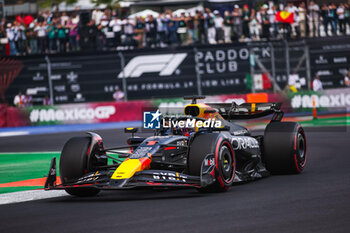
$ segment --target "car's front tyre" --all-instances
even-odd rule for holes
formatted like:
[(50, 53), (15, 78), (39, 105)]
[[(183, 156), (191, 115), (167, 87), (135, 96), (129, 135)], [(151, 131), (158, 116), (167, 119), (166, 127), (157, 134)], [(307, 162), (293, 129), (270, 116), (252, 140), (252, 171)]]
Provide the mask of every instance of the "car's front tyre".
[(219, 134), (212, 133), (210, 134), (204, 134), (197, 136), (191, 144), (189, 153), (188, 158), (188, 163), (189, 175), (200, 176), (203, 162), (208, 154), (213, 154), (215, 161), (215, 167), (213, 171), (213, 174), (215, 178), (215, 182), (208, 186), (199, 189), (199, 191), (204, 192), (222, 192), (228, 190), (232, 186), (235, 174), (236, 163), (235, 160), (235, 155), (230, 142)]
[[(88, 165), (90, 154), (91, 137), (73, 137), (66, 142), (61, 153), (59, 167), (62, 184), (66, 184), (70, 181), (81, 177), (90, 171)], [(98, 194), (100, 190), (92, 187), (69, 187), (64, 190), (71, 195), (76, 196), (83, 197), (90, 196), (94, 196)]]

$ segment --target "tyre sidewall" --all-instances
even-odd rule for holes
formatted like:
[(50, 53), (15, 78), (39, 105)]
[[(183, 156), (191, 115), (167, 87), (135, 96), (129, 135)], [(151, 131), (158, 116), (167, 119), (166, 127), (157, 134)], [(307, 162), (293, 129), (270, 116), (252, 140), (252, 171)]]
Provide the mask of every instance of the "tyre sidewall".
[(88, 137), (75, 137), (68, 140), (64, 146), (61, 154), (60, 161), (60, 167), (59, 165), (61, 179), (63, 184), (67, 183), (69, 180), (79, 178), (83, 175), (87, 173), (88, 154), (90, 147), (89, 148), (91, 139)]
[[(271, 122), (267, 127), (265, 131), (264, 140), (264, 147), (263, 160), (268, 170), (274, 174), (297, 174), (302, 172), (304, 168), (306, 163), (307, 153), (307, 147), (305, 133), (302, 127), (298, 123), (294, 122)], [(299, 134), (304, 139), (305, 147), (304, 155), (306, 160), (301, 164), (298, 163), (297, 155), (298, 151), (298, 140)]]
[[(307, 158), (307, 144), (304, 130), (302, 128), (300, 125), (298, 125), (296, 131), (296, 132), (293, 143), (293, 151), (292, 155), (293, 163), (295, 166), (293, 166), (295, 173), (301, 173), (303, 170), (306, 164)], [(299, 152), (299, 134), (302, 138), (303, 137), (305, 147), (304, 150), (304, 159), (302, 163), (298, 161), (298, 157), (297, 155)]]
[[(235, 158), (233, 149), (229, 141), (221, 137), (217, 141), (215, 149), (215, 164), (216, 168), (215, 171), (216, 175), (215, 175), (219, 185), (221, 188), (225, 189), (229, 188), (232, 184), (234, 179), (235, 171)], [(226, 179), (223, 172), (224, 168), (223, 166), (224, 154), (227, 153), (226, 149), (227, 149), (231, 156), (231, 162), (232, 170), (230, 169), (231, 176), (230, 179)]]
[[(85, 174), (90, 172), (88, 164), (92, 153), (91, 142), (91, 137), (74, 137), (67, 141), (62, 151), (60, 159), (60, 172), (62, 184), (66, 184), (70, 181), (79, 178)], [(93, 196), (97, 195), (100, 191), (99, 189), (92, 187), (69, 187), (64, 190), (69, 194), (74, 196), (85, 197)]]

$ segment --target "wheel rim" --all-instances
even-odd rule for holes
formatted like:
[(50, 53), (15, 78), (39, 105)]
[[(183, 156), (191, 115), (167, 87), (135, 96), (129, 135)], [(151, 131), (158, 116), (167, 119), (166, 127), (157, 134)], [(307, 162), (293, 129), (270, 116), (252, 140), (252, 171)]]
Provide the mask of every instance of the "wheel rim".
[(305, 163), (306, 155), (306, 144), (305, 139), (302, 133), (298, 133), (297, 140), (297, 157), (298, 165), (301, 167), (303, 167)]
[(228, 182), (232, 179), (233, 173), (233, 159), (231, 154), (229, 150), (226, 146), (223, 146), (221, 150), (221, 164), (223, 177), (226, 183)]

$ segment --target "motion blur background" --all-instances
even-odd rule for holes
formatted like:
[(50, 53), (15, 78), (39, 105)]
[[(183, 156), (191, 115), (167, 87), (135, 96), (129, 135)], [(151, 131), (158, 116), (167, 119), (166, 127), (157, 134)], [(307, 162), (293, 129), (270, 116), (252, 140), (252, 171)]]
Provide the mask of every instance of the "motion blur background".
[[(349, 232), (350, 182), (348, 147), (349, 138), (350, 76), (350, 13), (348, 0), (304, 0), (283, 1), (181, 0), (122, 1), (110, 0), (48, 0), (36, 1), (0, 0), (0, 220), (0, 232), (23, 232), (25, 228), (33, 232), (113, 232), (117, 229), (126, 232), (252, 232)], [(106, 147), (124, 145), (129, 135), (124, 134), (123, 127), (141, 127), (145, 108), (160, 109), (161, 113), (180, 114), (187, 103), (182, 96), (206, 95), (205, 102), (283, 102), (284, 121), (297, 121), (304, 127), (308, 143), (308, 163), (302, 175), (274, 176), (244, 185), (238, 185), (225, 193), (209, 195), (200, 194), (193, 190), (169, 190), (165, 192), (140, 191), (116, 192), (103, 192), (96, 198), (79, 199), (67, 196), (64, 192), (46, 192), (42, 190), (52, 157), (59, 159), (63, 145), (71, 137), (84, 135), (89, 129), (100, 134)], [(260, 135), (270, 119), (263, 118), (239, 123)], [(141, 131), (136, 134), (152, 135)]]
[[(286, 112), (309, 116), (314, 113), (310, 120), (317, 118), (315, 114), (341, 114), (341, 124), (347, 124), (347, 109), (350, 105), (349, 78), (350, 45), (349, 40), (350, 29), (349, 6), (347, 1), (221, 1), (217, 0), (199, 1), (82, 1), (48, 1), (0, 1), (1, 22), (0, 27), (1, 46), (0, 73), (0, 127), (6, 127), (132, 121), (142, 121), (142, 109), (148, 106), (159, 107), (164, 111), (186, 104), (181, 98), (186, 95), (207, 95), (207, 101), (248, 102), (282, 101)], [(135, 114), (130, 114), (131, 108)]]

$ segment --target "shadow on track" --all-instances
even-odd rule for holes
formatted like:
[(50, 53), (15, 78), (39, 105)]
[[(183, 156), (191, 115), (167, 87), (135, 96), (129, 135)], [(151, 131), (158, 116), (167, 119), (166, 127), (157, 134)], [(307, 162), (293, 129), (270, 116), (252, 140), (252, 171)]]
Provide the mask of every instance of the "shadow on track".
[(76, 197), (68, 195), (68, 196), (50, 199), (47, 199), (46, 202), (60, 202), (64, 203), (77, 202), (75, 203), (94, 202), (96, 203), (101, 202), (120, 202), (147, 201), (165, 199), (165, 200), (169, 199), (177, 199), (198, 198), (203, 197), (207, 195), (214, 195), (212, 194), (204, 194), (200, 193), (195, 190), (154, 190), (150, 189), (150, 190), (143, 189), (137, 190), (120, 190), (116, 191), (110, 190), (101, 191), (97, 196), (93, 197)]

